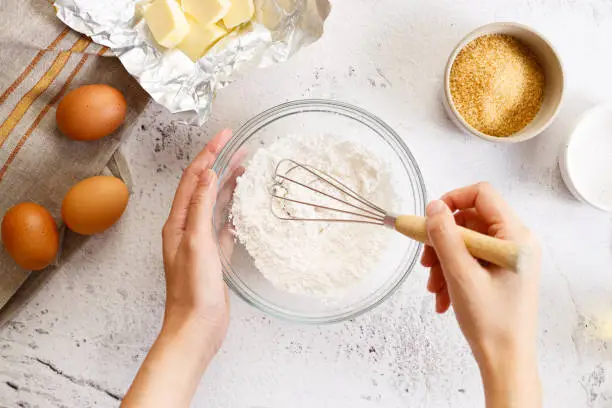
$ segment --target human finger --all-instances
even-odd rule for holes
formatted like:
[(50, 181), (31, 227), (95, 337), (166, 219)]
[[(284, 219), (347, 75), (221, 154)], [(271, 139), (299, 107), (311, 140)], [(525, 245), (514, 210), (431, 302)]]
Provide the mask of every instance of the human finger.
[[(473, 207), (469, 209), (458, 211), (454, 216), (456, 224), (464, 227), (484, 234), (488, 234), (488, 226)], [(426, 267), (431, 267), (438, 263), (438, 258), (433, 247), (427, 245), (424, 250), (421, 260), (421, 264)]]
[[(222, 188), (218, 195), (216, 210), (216, 218), (219, 224), (215, 227), (219, 230), (219, 242), (222, 252), (228, 259), (231, 258), (235, 244), (235, 237), (233, 231), (233, 226), (228, 216), (224, 214), (225, 211), (229, 211), (229, 204), (231, 201), (237, 182), (237, 178), (241, 176), (245, 170), (242, 166), (235, 169), (228, 181)], [(225, 223), (222, 225), (219, 223)]]
[(212, 223), (214, 207), (217, 197), (217, 177), (213, 170), (207, 168), (199, 179), (198, 183), (189, 203), (188, 211), (185, 229), (185, 233), (191, 236), (212, 238)]
[(224, 130), (214, 137), (212, 141), (201, 151), (183, 173), (172, 204), (171, 211), (163, 231), (164, 239), (164, 246), (171, 252), (175, 252), (180, 242), (185, 226), (190, 200), (197, 186), (199, 179), (204, 171), (212, 165), (219, 152), (231, 137), (231, 130)]
[(468, 251), (451, 212), (445, 203), (439, 200), (434, 200), (427, 207), (427, 211), (426, 226), (430, 245), (434, 247), (447, 282), (450, 280), (462, 280), (464, 274), (468, 273), (477, 263)]
[(488, 235), (489, 231), (489, 226), (483, 219), (480, 215), (475, 208), (465, 210), (461, 210), (454, 214), (456, 224), (464, 227), (468, 229), (476, 231), (480, 233)]
[(219, 243), (223, 256), (229, 261), (232, 257), (235, 246), (235, 237), (231, 223), (226, 223), (221, 229), (219, 233)]
[[(488, 234), (488, 226), (480, 216), (474, 208), (460, 211), (454, 214), (456, 224), (461, 226), (484, 234)], [(439, 263), (437, 255), (434, 248), (428, 245), (427, 245), (424, 250), (421, 260), (422, 265), (430, 268)]]
[[(497, 229), (503, 229), (502, 226), (512, 229), (519, 222), (518, 219), (510, 207), (497, 191), (489, 184), (489, 183), (484, 182), (457, 189), (446, 194), (441, 198), (448, 206), (452, 212), (471, 208), (475, 208), (489, 226), (497, 226)], [(509, 231), (500, 231), (504, 233)]]
[(444, 313), (449, 309), (451, 302), (449, 293), (446, 287), (441, 292), (436, 294), (436, 312), (440, 314)]
[(245, 170), (244, 166), (239, 166), (232, 171), (230, 175), (224, 178), (224, 182), (220, 183), (218, 198), (217, 202), (219, 215), (223, 215), (220, 212), (224, 210), (231, 201), (237, 184), (237, 179), (244, 174)]
[(239, 167), (243, 167), (242, 165), (247, 155), (248, 151), (246, 148), (242, 147), (238, 149), (238, 150), (231, 158), (229, 162), (228, 167), (230, 174), (237, 168)]
[(218, 230), (222, 227), (221, 223), (226, 223), (228, 216), (223, 213), (229, 210), (228, 205), (231, 201), (237, 184), (237, 179), (245, 172), (245, 168), (242, 164), (246, 156), (247, 150), (241, 147), (232, 157), (223, 176), (220, 177), (218, 189), (219, 191), (217, 200), (217, 204), (215, 207), (215, 218), (216, 222), (215, 226)]
[(427, 286), (428, 291), (432, 293), (439, 293), (445, 287), (446, 283), (442, 269), (441, 265), (439, 263), (431, 267), (430, 271), (430, 275)]
[(438, 259), (436, 254), (434, 248), (428, 245), (426, 245), (421, 258), (421, 264), (425, 267), (431, 267), (438, 262)]
[(229, 140), (232, 134), (231, 130), (227, 129), (216, 135), (194, 159), (184, 172), (178, 187), (173, 202), (168, 221), (172, 222), (178, 227), (184, 229), (185, 221), (187, 214), (187, 210), (189, 203), (198, 183), (200, 177), (205, 170), (211, 167), (222, 148)]

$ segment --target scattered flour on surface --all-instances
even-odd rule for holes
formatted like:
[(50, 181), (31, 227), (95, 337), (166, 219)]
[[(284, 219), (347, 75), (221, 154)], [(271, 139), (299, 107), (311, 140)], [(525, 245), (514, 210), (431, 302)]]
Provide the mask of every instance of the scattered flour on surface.
[[(246, 167), (245, 173), (238, 179), (232, 207), (232, 218), (238, 239), (246, 248), (258, 270), (277, 287), (292, 293), (332, 298), (339, 298), (351, 287), (361, 281), (367, 274), (375, 269), (388, 247), (392, 231), (379, 226), (350, 223), (301, 222), (281, 220), (275, 217), (271, 210), (270, 188), (273, 183), (276, 165), (281, 160), (287, 158), (313, 166), (341, 180), (360, 194), (383, 208), (393, 211), (400, 200), (394, 186), (391, 169), (384, 158), (379, 156), (360, 143), (335, 135), (304, 137), (289, 135), (256, 151)], [(316, 211), (311, 208), (302, 206), (297, 211)]]

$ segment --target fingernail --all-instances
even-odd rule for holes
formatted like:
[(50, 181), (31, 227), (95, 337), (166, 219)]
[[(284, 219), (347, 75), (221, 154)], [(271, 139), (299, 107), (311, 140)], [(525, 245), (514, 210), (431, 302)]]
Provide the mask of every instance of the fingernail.
[(430, 216), (443, 212), (445, 209), (446, 204), (443, 201), (439, 200), (435, 200), (431, 202), (430, 202), (426, 210), (427, 215)]

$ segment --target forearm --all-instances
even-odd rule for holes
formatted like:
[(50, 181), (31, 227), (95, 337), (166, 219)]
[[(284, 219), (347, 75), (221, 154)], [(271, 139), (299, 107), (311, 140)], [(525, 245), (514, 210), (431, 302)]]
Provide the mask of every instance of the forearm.
[(197, 326), (197, 322), (187, 319), (176, 320), (166, 319), (158, 337), (151, 348), (121, 406), (125, 408), (189, 407), (195, 391), (202, 376), (216, 351), (213, 347), (201, 347), (208, 342), (202, 332)]
[(529, 354), (520, 355), (508, 354), (496, 359), (491, 359), (479, 364), (483, 380), (487, 408), (538, 408), (542, 407), (541, 387), (535, 355)]

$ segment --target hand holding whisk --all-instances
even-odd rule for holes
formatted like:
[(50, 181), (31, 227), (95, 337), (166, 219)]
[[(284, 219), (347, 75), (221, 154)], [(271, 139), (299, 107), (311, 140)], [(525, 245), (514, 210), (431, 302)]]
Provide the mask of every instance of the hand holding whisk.
[[(276, 217), (288, 221), (319, 222), (347, 222), (379, 225), (392, 228), (406, 236), (423, 243), (427, 243), (426, 221), (425, 217), (410, 215), (393, 215), (363, 197), (341, 181), (334, 177), (309, 165), (299, 163), (290, 159), (283, 159), (277, 165), (273, 184), (270, 190), (272, 197), (271, 209)], [(458, 227), (468, 250), (474, 257), (516, 271), (520, 250), (516, 243), (499, 239), (462, 227)], [(311, 209), (313, 211), (297, 211)]]

